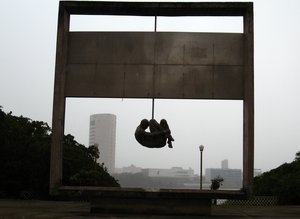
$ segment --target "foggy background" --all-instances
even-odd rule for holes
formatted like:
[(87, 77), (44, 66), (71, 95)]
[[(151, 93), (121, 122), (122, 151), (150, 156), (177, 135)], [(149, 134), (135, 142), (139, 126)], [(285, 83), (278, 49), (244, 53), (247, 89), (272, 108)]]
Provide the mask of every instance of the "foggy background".
[[(150, 149), (141, 146), (134, 140), (134, 131), (142, 118), (151, 118), (151, 99), (131, 99), (67, 98), (65, 132), (74, 135), (77, 141), (88, 147), (89, 115), (100, 113), (112, 113), (117, 115), (116, 168), (133, 164), (140, 167), (169, 168), (173, 166), (190, 167), (199, 173), (199, 145), (204, 144), (204, 168), (220, 167), (221, 160), (229, 159), (229, 168), (242, 168), (243, 120), (243, 101), (203, 100), (155, 100), (155, 117), (158, 121), (163, 118), (167, 119), (175, 139), (174, 148)], [(254, 48), (255, 108), (255, 167), (266, 171), (293, 160), (296, 152), (300, 150), (300, 97), (300, 72), (299, 68), (300, 34), (300, 2), (296, 0), (265, 0), (263, 1), (254, 1)], [(58, 6), (59, 1), (51, 0), (38, 1), (32, 0), (2, 1), (0, 9), (0, 104), (6, 112), (11, 111), (15, 114), (47, 122), (51, 127), (57, 28)], [(242, 18), (166, 18), (158, 17), (157, 31), (224, 32), (242, 32)], [(119, 18), (107, 16), (97, 19), (86, 16), (71, 16), (71, 31), (85, 30), (124, 31), (154, 31), (154, 17), (126, 17)]]

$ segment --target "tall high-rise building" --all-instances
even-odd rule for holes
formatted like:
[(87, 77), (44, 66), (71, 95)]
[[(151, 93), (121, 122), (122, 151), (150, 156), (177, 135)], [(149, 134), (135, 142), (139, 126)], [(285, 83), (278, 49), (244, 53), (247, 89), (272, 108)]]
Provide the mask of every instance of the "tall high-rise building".
[(89, 141), (89, 145), (98, 145), (99, 150), (100, 154), (100, 157), (97, 162), (100, 163), (104, 163), (104, 165), (107, 169), (109, 173), (114, 173), (115, 169), (115, 153), (116, 131), (116, 115), (112, 114), (95, 114), (90, 116), (90, 120)]

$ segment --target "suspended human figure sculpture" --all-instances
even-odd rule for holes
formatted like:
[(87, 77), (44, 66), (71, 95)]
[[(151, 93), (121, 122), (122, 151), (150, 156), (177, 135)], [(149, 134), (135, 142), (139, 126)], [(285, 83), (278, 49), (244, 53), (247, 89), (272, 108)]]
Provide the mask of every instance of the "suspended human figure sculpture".
[[(170, 148), (174, 147), (172, 145), (172, 141), (174, 141), (173, 137), (171, 136), (171, 132), (168, 125), (167, 121), (164, 119), (162, 119), (159, 124), (155, 119), (151, 119), (149, 122), (147, 119), (143, 119), (138, 127), (136, 128), (135, 135), (136, 140), (142, 145), (149, 148), (161, 148), (165, 146), (167, 142), (168, 144), (169, 149)], [(145, 131), (149, 126), (150, 132)]]
[[(160, 148), (164, 147), (168, 142), (168, 148), (173, 148), (172, 143), (172, 141), (174, 141), (173, 137), (171, 135), (171, 131), (169, 128), (167, 121), (164, 119), (162, 119), (159, 124), (154, 118), (154, 98), (152, 98), (152, 118), (149, 122), (147, 119), (143, 119), (140, 123), (140, 125), (136, 128), (135, 135), (136, 140), (142, 145), (149, 148)], [(155, 16), (155, 26), (154, 28), (156, 33), (157, 16)], [(145, 131), (149, 126), (150, 132)], [(155, 80), (155, 70), (154, 72), (154, 82)]]

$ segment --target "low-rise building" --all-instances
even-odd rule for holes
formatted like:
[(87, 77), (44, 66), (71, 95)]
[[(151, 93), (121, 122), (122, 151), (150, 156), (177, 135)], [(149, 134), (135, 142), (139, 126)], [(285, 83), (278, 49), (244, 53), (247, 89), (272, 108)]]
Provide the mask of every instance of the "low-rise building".
[(242, 170), (240, 169), (231, 169), (211, 168), (207, 168), (205, 172), (206, 183), (207, 182), (211, 182), (212, 179), (219, 177), (223, 178), (224, 181), (222, 182), (221, 189), (238, 189), (242, 188)]
[(188, 169), (184, 169), (181, 167), (173, 167), (169, 169), (155, 168), (150, 168), (144, 169), (142, 170), (144, 174), (150, 177), (164, 177), (183, 178), (190, 178), (194, 177), (194, 170), (190, 168)]

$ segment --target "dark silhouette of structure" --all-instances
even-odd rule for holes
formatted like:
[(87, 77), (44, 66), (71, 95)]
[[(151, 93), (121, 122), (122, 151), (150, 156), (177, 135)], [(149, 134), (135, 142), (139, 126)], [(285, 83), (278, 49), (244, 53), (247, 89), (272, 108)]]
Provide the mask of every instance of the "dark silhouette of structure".
[[(173, 137), (171, 136), (171, 132), (168, 125), (167, 121), (164, 119), (162, 119), (159, 124), (155, 119), (151, 119), (149, 122), (147, 119), (143, 119), (138, 127), (136, 128), (135, 135), (136, 140), (142, 145), (149, 148), (161, 148), (165, 146), (167, 141), (169, 149), (170, 148), (172, 148), (172, 141), (174, 141)], [(145, 131), (149, 126), (150, 132)]]
[[(110, 2), (60, 1), (59, 5), (57, 43), (53, 108), (50, 172), (50, 195), (59, 195), (73, 191), (82, 191), (96, 195), (99, 199), (91, 204), (91, 212), (149, 213), (180, 215), (208, 215), (211, 211), (211, 198), (230, 199), (246, 198), (251, 195), (253, 184), (254, 148), (254, 91), (253, 2), (195, 2), (191, 3), (175, 2)], [(149, 191), (138, 189), (119, 188), (115, 190), (104, 188), (88, 188), (69, 187), (63, 185), (63, 138), (66, 101), (67, 97), (98, 98), (202, 99), (243, 100), (243, 189), (239, 191), (205, 191), (201, 190), (185, 191), (171, 190)], [(70, 32), (70, 21), (71, 15), (111, 15), (134, 16), (150, 16), (154, 18), (162, 16), (243, 16), (243, 33), (205, 33), (169, 32)]]

